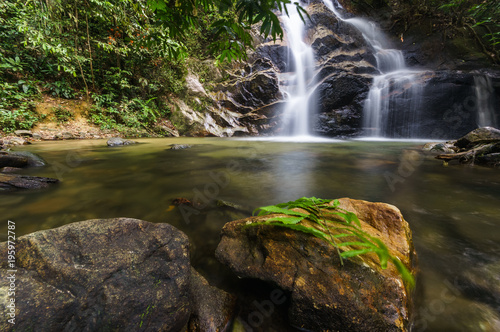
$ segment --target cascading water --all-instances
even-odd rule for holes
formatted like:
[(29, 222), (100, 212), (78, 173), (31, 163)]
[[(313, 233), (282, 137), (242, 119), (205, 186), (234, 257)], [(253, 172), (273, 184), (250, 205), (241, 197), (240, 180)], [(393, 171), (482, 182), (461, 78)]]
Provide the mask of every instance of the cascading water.
[(484, 127), (488, 126), (496, 128), (498, 123), (496, 117), (494, 109), (494, 90), (491, 78), (486, 75), (475, 75), (474, 78), (474, 87), (476, 99), (477, 111), (477, 123), (479, 127)]
[(295, 5), (289, 3), (288, 8), (289, 16), (283, 14), (282, 18), (288, 42), (289, 50), (289, 64), (293, 64), (294, 68), (294, 72), (284, 81), (285, 85), (283, 89), (288, 99), (286, 104), (284, 113), (285, 121), (285, 127), (284, 134), (288, 136), (308, 136), (310, 131), (310, 103), (309, 98), (311, 94), (310, 90), (308, 86), (311, 82), (315, 65), (314, 55), (311, 47), (304, 42), (304, 23), (295, 8)]
[(366, 41), (375, 51), (376, 62), (380, 75), (374, 77), (373, 82), (364, 106), (364, 126), (365, 134), (370, 137), (397, 137), (412, 138), (418, 135), (415, 124), (418, 123), (418, 114), (423, 86), (417, 82), (417, 77), (420, 71), (409, 70), (406, 66), (402, 52), (389, 47), (390, 44), (384, 35), (377, 28), (374, 23), (358, 18), (344, 18), (340, 12), (344, 8), (335, 0), (323, 0), (324, 4), (334, 13), (337, 18), (352, 25), (361, 32)]

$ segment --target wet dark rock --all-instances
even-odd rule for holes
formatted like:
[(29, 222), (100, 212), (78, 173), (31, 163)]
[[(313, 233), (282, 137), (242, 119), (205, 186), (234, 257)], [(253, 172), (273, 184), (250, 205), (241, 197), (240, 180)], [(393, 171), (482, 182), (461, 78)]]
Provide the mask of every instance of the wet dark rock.
[[(16, 325), (9, 324), (5, 318), (0, 323), (1, 331), (106, 331), (110, 330), (125, 331), (167, 331), (176, 332), (184, 329), (189, 320), (190, 312), (190, 284), (191, 272), (187, 236), (169, 224), (155, 224), (135, 219), (118, 218), (88, 220), (30, 234), (18, 238), (16, 245), (16, 299), (23, 299), (16, 302)], [(9, 274), (7, 260), (1, 261), (0, 277), (5, 281)], [(3, 295), (0, 300), (1, 311), (6, 312), (9, 297)], [(7, 258), (8, 245), (4, 241), (0, 246), (0, 254)], [(7, 295), (8, 285), (3, 282), (2, 293)]]
[(456, 286), (467, 296), (485, 303), (496, 309), (500, 308), (500, 263), (496, 262), (494, 263), (486, 264), (474, 267), (464, 271), (464, 275), (457, 279)]
[[(253, 217), (228, 223), (224, 226), (216, 253), (217, 258), (232, 269), (241, 278), (255, 278), (271, 283), (290, 293), (291, 301), (288, 314), (291, 324), (305, 330), (318, 331), (408, 331), (412, 307), (412, 293), (406, 289), (400, 276), (393, 265), (389, 264), (388, 269), (381, 269), (375, 256), (362, 256), (355, 259), (343, 260), (345, 265), (341, 266), (336, 249), (326, 242), (308, 234), (270, 225), (248, 226), (253, 223), (262, 223), (274, 215)], [(415, 271), (416, 254), (413, 247), (410, 228), (397, 208), (392, 205), (355, 200), (341, 199), (341, 207), (356, 214), (361, 221), (364, 230), (386, 243), (391, 253), (399, 258), (410, 270)], [(306, 220), (301, 223), (310, 223)]]
[(500, 141), (500, 130), (495, 128), (489, 127), (479, 128), (474, 130), (457, 140), (454, 144), (457, 147), (461, 149), (467, 149), (475, 146), (479, 144), (498, 142)]
[(22, 170), (22, 168), (12, 167), (2, 167), (4, 168), (0, 168), (0, 172), (5, 173), (16, 173)]
[(188, 149), (192, 147), (192, 145), (186, 144), (171, 144), (169, 149), (172, 150), (179, 150)]
[(482, 127), (474, 130), (457, 140), (446, 142), (446, 146), (452, 151), (437, 155), (436, 158), (447, 162), (457, 160), (463, 164), (469, 164), (496, 167), (500, 166), (500, 130), (490, 127)]
[(333, 110), (329, 112), (322, 112), (318, 114), (314, 124), (313, 132), (321, 136), (334, 137), (354, 137), (362, 135), (362, 122), (361, 113), (358, 108), (346, 106), (342, 108)]
[(9, 151), (11, 152), (0, 152), (0, 167), (14, 167), (19, 168), (28, 167), (36, 167), (45, 166), (46, 164), (45, 160), (39, 156), (33, 153), (29, 152), (15, 152)]
[(493, 167), (500, 167), (500, 152), (495, 152), (497, 153), (492, 153), (477, 157), (477, 163), (483, 165)]
[(235, 308), (236, 301), (236, 297), (217, 288), (209, 285), (207, 281), (195, 270), (191, 267), (190, 293), (192, 304), (192, 313), (189, 322), (188, 328), (189, 332), (226, 331), (231, 323)]
[[(28, 151), (11, 151), (7, 152), (0, 152), (0, 167), (4, 166), (19, 167), (41, 167), (46, 165), (46, 161), (38, 155)], [(9, 162), (9, 158), (13, 162), (20, 166), (9, 165), (5, 165)]]
[(136, 144), (137, 142), (130, 140), (125, 139), (117, 137), (112, 137), (107, 141), (107, 145), (111, 147), (118, 146), (129, 145)]
[(28, 158), (24, 156), (16, 155), (6, 152), (1, 152), (0, 155), (0, 167), (11, 167), (22, 168), (28, 166)]
[(31, 176), (14, 174), (0, 173), (0, 191), (10, 191), (22, 189), (42, 189), (47, 188), (52, 185), (56, 184), (60, 181), (58, 179), (42, 177)]

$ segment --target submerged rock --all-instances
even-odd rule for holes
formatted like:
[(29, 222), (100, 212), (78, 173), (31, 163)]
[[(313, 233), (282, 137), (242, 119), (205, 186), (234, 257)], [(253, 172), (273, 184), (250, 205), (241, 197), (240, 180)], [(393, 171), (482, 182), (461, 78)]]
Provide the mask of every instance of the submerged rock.
[(7, 152), (3, 152), (1, 153), (0, 154), (0, 168), (5, 167), (11, 167), (22, 168), (28, 166), (28, 158), (24, 156), (16, 155)]
[[(190, 301), (189, 286), (191, 275), (187, 236), (169, 224), (154, 224), (135, 219), (119, 218), (103, 220), (88, 220), (19, 237), (16, 246), (16, 307), (16, 325), (8, 324), (6, 318), (0, 322), (0, 330), (5, 331), (85, 331), (182, 331), (188, 322), (190, 313)], [(5, 281), (8, 274), (7, 259), (1, 261), (0, 277)], [(6, 295), (0, 297), (0, 308), (6, 313), (9, 299)], [(0, 253), (7, 258), (8, 244), (4, 241), (0, 246)], [(3, 282), (0, 292), (7, 295), (8, 285)]]
[(186, 144), (171, 144), (169, 149), (172, 150), (180, 150), (187, 149), (192, 147), (192, 145)]
[(118, 146), (127, 145), (136, 144), (137, 142), (131, 140), (123, 139), (119, 137), (112, 137), (107, 141), (107, 145), (111, 147)]
[[(312, 331), (407, 331), (412, 309), (412, 294), (405, 286), (401, 276), (390, 262), (387, 269), (380, 269), (376, 255), (366, 255), (345, 260), (342, 267), (336, 249), (325, 241), (305, 233), (270, 225), (246, 226), (251, 223), (262, 223), (271, 216), (259, 216), (231, 222), (224, 226), (216, 253), (217, 258), (232, 269), (241, 278), (256, 278), (272, 283), (291, 293), (291, 301), (288, 315), (291, 324), (299, 328)], [(392, 255), (396, 255), (413, 273), (416, 268), (416, 253), (413, 247), (411, 232), (407, 223), (397, 208), (391, 205), (343, 198), (339, 200), (342, 208), (355, 213), (361, 221), (363, 230), (381, 239), (387, 246)], [(310, 223), (306, 220), (300, 223)]]
[(58, 179), (42, 177), (30, 176), (23, 175), (13, 174), (0, 173), (0, 191), (10, 191), (22, 189), (43, 189), (48, 187), (59, 182)]

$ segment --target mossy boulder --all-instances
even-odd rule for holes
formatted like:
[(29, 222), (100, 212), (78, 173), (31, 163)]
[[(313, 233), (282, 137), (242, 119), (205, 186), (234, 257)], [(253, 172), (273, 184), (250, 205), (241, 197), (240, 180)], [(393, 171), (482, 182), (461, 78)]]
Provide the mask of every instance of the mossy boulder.
[[(275, 285), (290, 293), (291, 300), (288, 314), (290, 323), (298, 328), (311, 331), (408, 331), (412, 312), (412, 303), (413, 293), (405, 285), (402, 278), (394, 266), (390, 264), (386, 269), (381, 269), (377, 256), (371, 254), (345, 260), (342, 265), (335, 247), (325, 241), (306, 233), (296, 231), (286, 228), (261, 224), (274, 215), (247, 218), (231, 222), (224, 226), (216, 253), (217, 258), (232, 269), (241, 278), (257, 278)], [(362, 229), (371, 235), (380, 238), (387, 246), (391, 254), (399, 258), (413, 273), (416, 269), (416, 253), (413, 246), (410, 228), (398, 209), (391, 205), (343, 198), (339, 200), (341, 208), (356, 214), (360, 220)], [(260, 224), (247, 227), (255, 222)], [(306, 219), (300, 223), (310, 223)]]

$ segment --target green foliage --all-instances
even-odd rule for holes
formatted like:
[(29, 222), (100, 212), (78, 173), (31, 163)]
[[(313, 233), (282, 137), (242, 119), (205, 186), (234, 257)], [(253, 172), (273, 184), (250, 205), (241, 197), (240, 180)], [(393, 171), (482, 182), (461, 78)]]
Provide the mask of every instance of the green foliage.
[(38, 96), (39, 92), (36, 86), (33, 82), (23, 80), (19, 80), (13, 83), (3, 82), (0, 79), (0, 130), (6, 133), (9, 133), (19, 129), (30, 129), (40, 119), (34, 110), (34, 101)]
[(66, 108), (61, 106), (57, 106), (52, 109), (52, 112), (54, 116), (58, 122), (67, 122), (73, 119), (74, 119), (74, 115), (70, 110)]
[(50, 83), (45, 83), (44, 88), (48, 89), (52, 96), (57, 97), (68, 99), (71, 99), (75, 97), (74, 92), (69, 83), (64, 80), (60, 80), (62, 81), (57, 81)]
[[(306, 13), (299, 3), (288, 0), (239, 0), (235, 1), (225, 0), (205, 0), (177, 1), (158, 0), (148, 0), (148, 4), (167, 31), (171, 38), (181, 44), (192, 27), (197, 28), (208, 23), (212, 33), (210, 48), (217, 56), (217, 62), (240, 60), (246, 57), (246, 47), (252, 47), (252, 38), (250, 32), (251, 24), (262, 23), (260, 27), (260, 33), (266, 37), (270, 36), (274, 40), (283, 36), (283, 31), (280, 25), (279, 20), (275, 12), (276, 9), (287, 13), (286, 5), (293, 4), (301, 15)], [(200, 16), (208, 13), (218, 13), (211, 16), (212, 20), (199, 20)]]
[(0, 129), (6, 133), (9, 133), (19, 129), (31, 129), (34, 125), (39, 119), (37, 115), (32, 111), (25, 108), (21, 108), (16, 110), (10, 110), (0, 109)]
[[(370, 253), (374, 253), (378, 256), (381, 268), (385, 270), (389, 261), (393, 263), (405, 282), (412, 288), (416, 285), (413, 276), (399, 259), (395, 256), (391, 255), (386, 245), (379, 239), (362, 230), (360, 222), (357, 216), (353, 213), (340, 208), (338, 200), (332, 201), (313, 197), (309, 198), (304, 197), (297, 200), (274, 205), (261, 207), (255, 210), (254, 213), (259, 211), (258, 215), (280, 214), (281, 215), (267, 219), (263, 224), (283, 227), (310, 234), (327, 242), (336, 248), (342, 264), (344, 259)], [(307, 219), (314, 223), (315, 227), (309, 226), (301, 222)], [(263, 223), (252, 223), (247, 226), (256, 226)], [(301, 212), (292, 210), (299, 208), (307, 212)]]
[(115, 102), (115, 97), (111, 94), (95, 94), (93, 97), (94, 103), (89, 112), (88, 117), (90, 122), (99, 126), (103, 129), (113, 129), (121, 131), (125, 131), (130, 128), (139, 130), (143, 129), (147, 129), (153, 126), (159, 118), (166, 117), (169, 115), (169, 109), (155, 98), (145, 101), (139, 98), (134, 98), (130, 100), (125, 98), (120, 102)]

